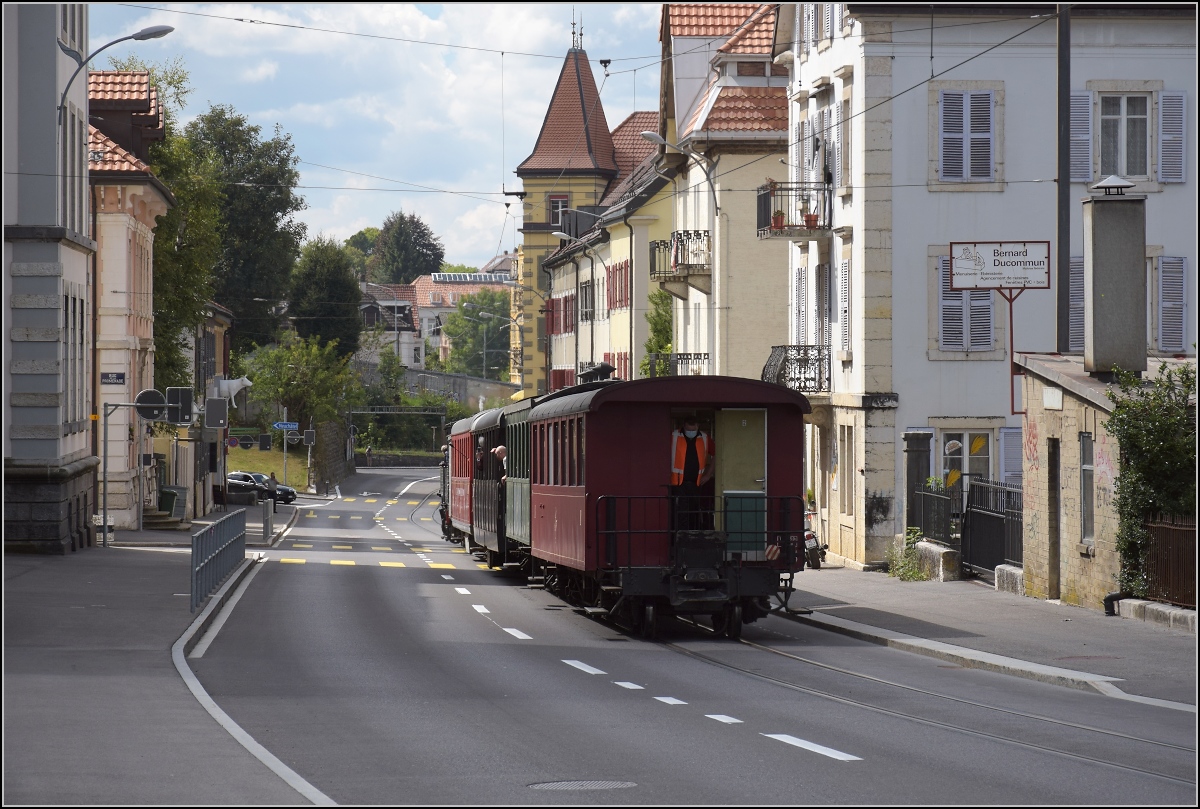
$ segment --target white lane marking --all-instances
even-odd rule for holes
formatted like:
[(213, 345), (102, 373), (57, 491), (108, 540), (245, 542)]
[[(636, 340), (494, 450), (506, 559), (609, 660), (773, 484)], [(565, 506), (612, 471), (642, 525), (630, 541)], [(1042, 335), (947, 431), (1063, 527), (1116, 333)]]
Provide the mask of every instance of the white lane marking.
[(398, 497), (405, 495), (408, 491), (413, 486), (418, 482), (422, 482), (440, 479), (436, 476), (427, 478), (415, 480), (411, 482), (402, 491), (398, 493)]
[(584, 672), (590, 674), (606, 674), (606, 672), (588, 665), (577, 660), (568, 660), (564, 659), (563, 662)]
[(713, 719), (726, 724), (742, 723), (743, 721), (726, 715), (715, 714), (713, 715), (706, 715), (707, 718)]
[(627, 689), (634, 690), (644, 690), (643, 686), (631, 682), (623, 681), (614, 681), (614, 684)]
[(761, 734), (767, 737), (839, 760), (845, 761), (863, 760), (858, 757), (786, 734)]
[(238, 587), (232, 596), (226, 603), (217, 618), (196, 645), (188, 656), (190, 658), (202, 658), (208, 647), (214, 640), (253, 579), (263, 566), (256, 563)]
[(684, 705), (688, 704), (686, 702), (673, 697), (655, 697), (655, 699), (666, 704), (673, 705)]
[(460, 594), (468, 595), (472, 593), (470, 593), (469, 589), (461, 587), (456, 587), (455, 590)]
[(478, 613), (483, 614), (488, 614), (489, 610), (483, 605), (478, 604), (472, 606)]
[(446, 580), (452, 580), (455, 578), (451, 575), (445, 574), (442, 574), (442, 578)]
[(504, 631), (510, 634), (519, 639), (532, 639), (530, 636), (519, 630), (514, 628), (504, 628)]

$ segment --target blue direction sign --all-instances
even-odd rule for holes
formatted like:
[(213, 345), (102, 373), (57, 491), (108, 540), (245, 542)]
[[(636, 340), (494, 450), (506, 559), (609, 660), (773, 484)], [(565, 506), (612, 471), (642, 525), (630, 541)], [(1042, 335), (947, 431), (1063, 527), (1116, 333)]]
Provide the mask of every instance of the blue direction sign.
[(274, 429), (286, 431), (297, 430), (299, 426), (297, 422), (290, 422), (278, 421), (273, 424)]

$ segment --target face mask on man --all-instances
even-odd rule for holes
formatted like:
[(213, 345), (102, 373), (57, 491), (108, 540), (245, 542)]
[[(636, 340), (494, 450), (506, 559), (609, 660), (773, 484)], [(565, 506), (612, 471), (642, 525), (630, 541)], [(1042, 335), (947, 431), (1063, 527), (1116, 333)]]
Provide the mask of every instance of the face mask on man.
[(696, 437), (697, 433), (697, 429), (685, 429), (684, 434), (688, 439)]

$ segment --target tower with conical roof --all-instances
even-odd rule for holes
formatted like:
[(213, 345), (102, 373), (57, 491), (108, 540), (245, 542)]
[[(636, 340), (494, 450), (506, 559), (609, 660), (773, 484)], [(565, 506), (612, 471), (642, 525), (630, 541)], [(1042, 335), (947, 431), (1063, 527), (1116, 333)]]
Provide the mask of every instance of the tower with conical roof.
[[(544, 300), (550, 297), (547, 275), (540, 271), (543, 258), (560, 245), (552, 233), (563, 228), (562, 213), (565, 209), (579, 210), (597, 206), (620, 172), (613, 141), (588, 58), (582, 47), (582, 35), (573, 33), (573, 44), (566, 56), (533, 151), (515, 170), (523, 185), (523, 243), (518, 282), (531, 290), (516, 296), (515, 313), (525, 312), (525, 344), (522, 348), (523, 396), (530, 396), (546, 390), (547, 366), (545, 348), (549, 341), (545, 331)], [(530, 328), (536, 312), (536, 330)]]

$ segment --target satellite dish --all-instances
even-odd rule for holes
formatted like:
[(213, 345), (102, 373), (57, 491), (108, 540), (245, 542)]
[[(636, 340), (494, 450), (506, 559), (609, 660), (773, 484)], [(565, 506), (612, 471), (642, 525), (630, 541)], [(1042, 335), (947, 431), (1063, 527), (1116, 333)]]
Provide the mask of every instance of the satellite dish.
[(140, 416), (144, 419), (152, 421), (159, 421), (165, 418), (167, 410), (166, 396), (161, 392), (154, 389), (147, 389), (140, 392), (135, 399), (135, 408)]

